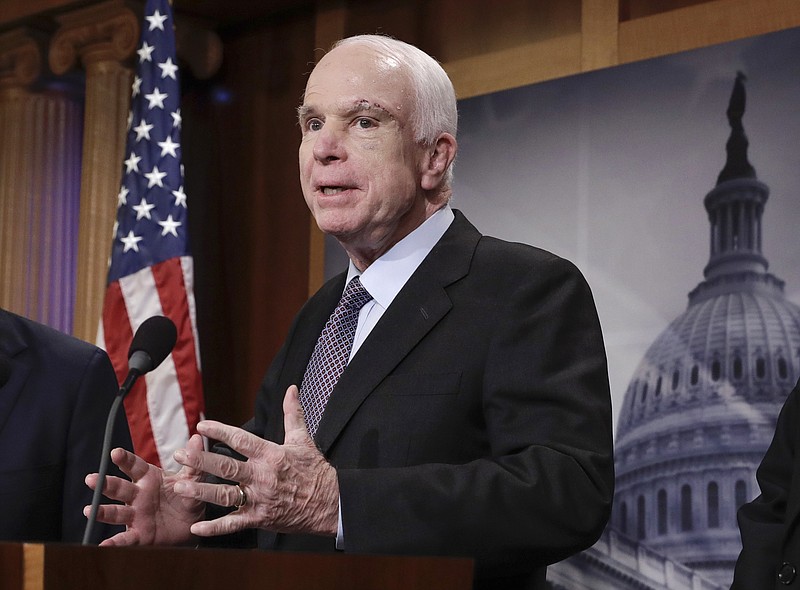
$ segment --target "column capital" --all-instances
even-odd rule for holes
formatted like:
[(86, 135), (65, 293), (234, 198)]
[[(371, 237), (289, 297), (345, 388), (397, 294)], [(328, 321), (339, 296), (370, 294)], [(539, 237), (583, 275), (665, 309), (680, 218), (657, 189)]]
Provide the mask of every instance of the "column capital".
[(34, 82), (40, 75), (42, 71), (43, 52), (42, 36), (27, 28), (20, 28), (0, 35), (0, 90), (15, 88), (25, 88)]
[(132, 55), (137, 44), (139, 36), (139, 18), (124, 0), (109, 0), (104, 2), (64, 14), (57, 18), (59, 26), (50, 44), (49, 59), (50, 68), (57, 75), (64, 74), (80, 62), (85, 67), (95, 63), (107, 61), (122, 62)]

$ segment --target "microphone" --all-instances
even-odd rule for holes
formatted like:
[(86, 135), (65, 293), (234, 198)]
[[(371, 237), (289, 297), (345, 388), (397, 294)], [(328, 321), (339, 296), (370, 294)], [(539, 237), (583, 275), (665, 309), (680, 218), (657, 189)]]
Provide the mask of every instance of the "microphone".
[(161, 364), (173, 349), (177, 339), (177, 330), (173, 321), (164, 316), (152, 316), (144, 321), (139, 327), (132, 340), (128, 353), (129, 363), (129, 372), (118, 395), (125, 396), (131, 389), (138, 377), (151, 371)]
[(9, 358), (4, 354), (0, 352), (0, 389), (9, 381), (11, 374), (11, 363)]
[[(95, 523), (109, 464), (112, 438), (115, 419), (120, 405), (139, 377), (153, 370), (162, 363), (174, 348), (177, 338), (177, 330), (173, 321), (164, 316), (154, 316), (145, 320), (139, 327), (133, 337), (128, 354), (128, 373), (115, 398), (109, 411), (105, 431), (97, 482), (93, 495), (90, 514), (88, 518), (82, 542), (83, 546), (90, 544), (91, 534)], [(2, 377), (2, 366), (0, 362), (0, 377)]]

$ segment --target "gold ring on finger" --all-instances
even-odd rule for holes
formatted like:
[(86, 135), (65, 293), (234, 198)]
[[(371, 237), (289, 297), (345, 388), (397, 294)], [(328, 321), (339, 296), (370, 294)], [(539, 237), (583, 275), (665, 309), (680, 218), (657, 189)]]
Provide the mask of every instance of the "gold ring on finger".
[(239, 494), (239, 496), (233, 505), (233, 507), (237, 510), (244, 506), (247, 502), (247, 495), (241, 485), (238, 484), (235, 486)]

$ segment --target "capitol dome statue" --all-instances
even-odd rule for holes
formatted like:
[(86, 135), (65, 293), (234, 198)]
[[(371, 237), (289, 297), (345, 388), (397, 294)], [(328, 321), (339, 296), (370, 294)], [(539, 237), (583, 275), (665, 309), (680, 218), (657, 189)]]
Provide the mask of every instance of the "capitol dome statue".
[(616, 492), (611, 526), (619, 532), (727, 587), (741, 546), (735, 515), (739, 506), (759, 494), (754, 473), (771, 440), (779, 410), (800, 375), (800, 307), (784, 298), (783, 281), (768, 272), (768, 262), (762, 251), (762, 217), (770, 188), (758, 179), (747, 155), (748, 143), (742, 123), (745, 107), (745, 75), (737, 74), (727, 113), (731, 128), (726, 163), (715, 186), (703, 199), (710, 225), (710, 254), (702, 282), (689, 293), (688, 307), (651, 344), (628, 385), (617, 426), (616, 449)]

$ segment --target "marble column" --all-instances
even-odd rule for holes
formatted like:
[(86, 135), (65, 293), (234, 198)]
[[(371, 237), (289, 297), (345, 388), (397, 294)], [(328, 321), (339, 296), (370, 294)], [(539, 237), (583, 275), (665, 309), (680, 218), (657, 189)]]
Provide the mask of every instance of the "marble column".
[(77, 283), (73, 332), (78, 338), (95, 341), (101, 313), (121, 174), (130, 92), (133, 74), (124, 62), (133, 55), (139, 36), (139, 18), (123, 0), (112, 0), (58, 16), (59, 27), (50, 43), (49, 66), (56, 75), (64, 74), (79, 64), (84, 68), (86, 81), (80, 200)]
[(74, 278), (82, 113), (80, 101), (66, 84), (52, 89), (42, 83), (44, 38), (40, 33), (27, 29), (18, 29), (0, 36), (0, 137), (4, 138), (0, 144), (0, 306), (65, 331), (71, 330), (75, 283)]

